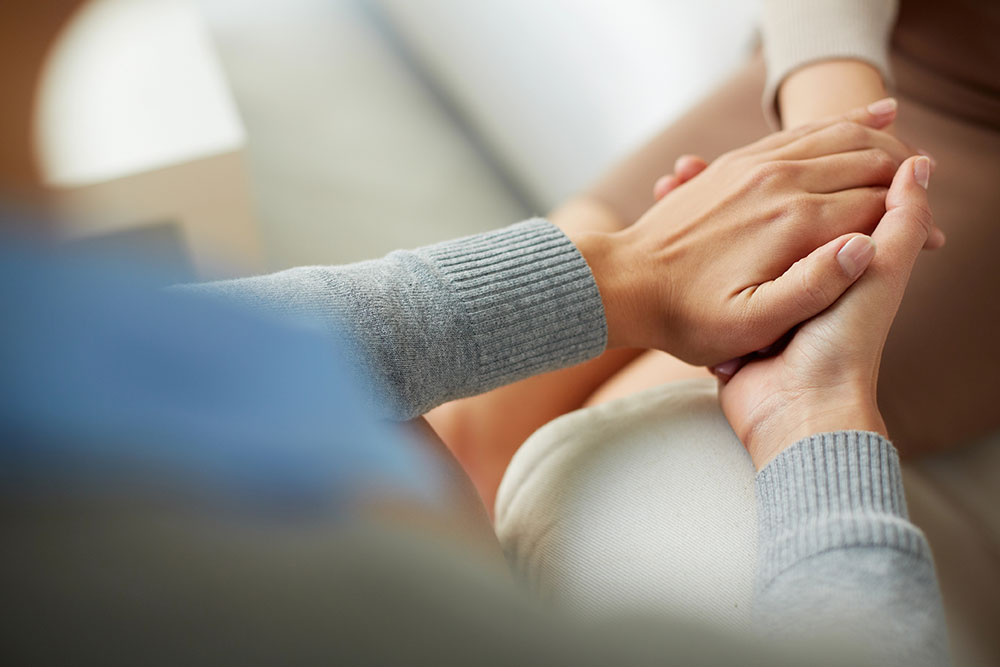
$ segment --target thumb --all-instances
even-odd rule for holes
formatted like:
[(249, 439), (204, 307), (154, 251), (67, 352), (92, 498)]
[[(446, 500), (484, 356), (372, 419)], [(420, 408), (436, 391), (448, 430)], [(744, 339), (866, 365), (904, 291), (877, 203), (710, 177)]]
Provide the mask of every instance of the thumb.
[(757, 302), (755, 311), (769, 321), (779, 335), (828, 308), (858, 279), (875, 256), (875, 243), (868, 236), (858, 233), (850, 233), (828, 242), (794, 264), (777, 279), (761, 284), (752, 296)]
[(919, 156), (905, 160), (899, 167), (886, 197), (886, 212), (871, 236), (879, 246), (878, 271), (888, 282), (887, 288), (892, 289), (898, 299), (902, 299), (902, 293), (916, 259), (935, 227), (928, 201), (926, 188), (930, 178), (930, 162), (927, 157)]
[[(852, 301), (868, 308), (877, 305), (877, 311), (867, 311), (869, 318), (887, 317), (890, 323), (897, 309), (914, 263), (934, 226), (926, 191), (930, 170), (929, 158), (918, 156), (905, 160), (898, 170), (886, 198), (887, 211), (870, 238), (860, 234), (847, 234), (820, 247), (794, 264), (781, 277), (758, 286), (752, 297), (758, 301), (757, 308), (775, 326), (775, 337), (827, 309), (865, 272), (865, 277), (858, 286), (857, 298)], [(877, 243), (878, 257), (874, 251)]]

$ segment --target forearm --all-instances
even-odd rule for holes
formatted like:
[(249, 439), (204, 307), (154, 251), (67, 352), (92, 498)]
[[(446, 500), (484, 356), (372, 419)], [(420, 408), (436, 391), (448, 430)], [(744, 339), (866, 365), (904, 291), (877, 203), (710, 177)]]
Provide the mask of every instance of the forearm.
[(449, 400), (479, 393), (528, 376), (581, 362), (604, 351), (607, 335), (601, 297), (585, 259), (563, 233), (544, 220), (534, 220), (493, 232), (415, 250), (394, 252), (382, 259), (343, 266), (302, 267), (274, 274), (183, 288), (202, 294), (222, 296), (289, 316), (318, 322), (335, 336), (357, 348), (356, 369), (371, 388), (372, 398), (382, 416), (407, 420)]
[(948, 652), (943, 610), (929, 547), (922, 533), (908, 521), (898, 459), (893, 445), (877, 434), (854, 431), (843, 431), (809, 437), (786, 449), (757, 475), (757, 488), (760, 535), (759, 562), (755, 618), (760, 629), (768, 635), (790, 639), (843, 640), (876, 652), (893, 664), (947, 664)]
[(889, 62), (889, 41), (897, 10), (897, 0), (765, 0), (763, 4), (762, 29), (767, 72), (763, 101), (764, 111), (774, 125), (790, 127), (822, 117), (841, 113), (847, 109), (885, 97), (886, 82), (891, 78)]
[(861, 107), (887, 96), (885, 84), (879, 71), (871, 65), (857, 60), (831, 60), (804, 66), (791, 73), (782, 83), (778, 92), (778, 107), (783, 128), (794, 127), (827, 117), (840, 115), (853, 108)]

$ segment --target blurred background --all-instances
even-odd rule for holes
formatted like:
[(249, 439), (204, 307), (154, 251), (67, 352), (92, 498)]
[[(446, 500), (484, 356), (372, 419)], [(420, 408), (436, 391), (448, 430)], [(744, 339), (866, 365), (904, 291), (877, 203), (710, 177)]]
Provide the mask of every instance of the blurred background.
[(46, 184), (58, 193), (69, 236), (136, 235), (173, 239), (201, 277), (220, 277), (311, 264), (341, 263), (500, 226), (549, 210), (710, 90), (755, 49), (756, 2), (745, 0), (476, 0), (89, 0), (64, 30), (47, 64), (38, 110), (37, 138)]

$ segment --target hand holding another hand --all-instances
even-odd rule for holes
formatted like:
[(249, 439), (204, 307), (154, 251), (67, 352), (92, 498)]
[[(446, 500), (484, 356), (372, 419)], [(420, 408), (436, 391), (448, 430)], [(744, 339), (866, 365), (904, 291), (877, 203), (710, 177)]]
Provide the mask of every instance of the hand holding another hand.
[(866, 430), (885, 434), (885, 427), (876, 404), (876, 386), (882, 350), (892, 322), (901, 301), (913, 264), (934, 228), (925, 190), (930, 176), (931, 164), (926, 156), (906, 160), (899, 169), (887, 195), (886, 212), (871, 236), (877, 248), (865, 273), (831, 308), (802, 325), (778, 355), (748, 361), (744, 366), (716, 373), (725, 383), (720, 392), (721, 405), (731, 425), (748, 450), (758, 470), (791, 444), (813, 434), (843, 430)]
[(858, 277), (871, 257), (870, 241), (852, 239), (872, 231), (885, 210), (885, 193), (897, 166), (911, 154), (907, 146), (877, 129), (893, 121), (896, 108), (890, 100), (837, 118), (769, 136), (749, 146), (725, 154), (680, 188), (675, 186), (684, 179), (661, 181), (660, 191), (672, 190), (635, 224), (615, 234), (583, 233), (573, 238), (593, 270), (605, 304), (610, 345), (662, 349), (690, 363), (713, 365), (770, 345), (795, 326), (828, 308)]

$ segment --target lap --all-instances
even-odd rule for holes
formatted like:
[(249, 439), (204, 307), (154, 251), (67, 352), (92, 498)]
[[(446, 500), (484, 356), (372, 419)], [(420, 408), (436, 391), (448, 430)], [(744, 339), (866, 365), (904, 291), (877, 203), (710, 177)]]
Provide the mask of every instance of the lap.
[[(717, 405), (714, 380), (702, 379), (669, 384), (569, 414), (539, 429), (517, 452), (502, 481), (496, 505), (496, 529), (513, 570), (535, 593), (555, 603), (592, 615), (652, 610), (684, 615), (735, 628), (746, 627), (752, 598), (756, 555), (756, 525), (753, 466)], [(904, 465), (904, 480), (912, 519), (927, 535), (935, 554), (957, 663), (974, 664), (1000, 661), (1000, 640), (993, 627), (1000, 614), (1000, 569), (997, 557), (1000, 534), (1000, 433), (965, 449)]]
[(496, 507), (496, 526), (502, 545), (516, 573), (540, 596), (572, 609), (600, 614), (636, 610), (677, 613), (734, 627), (745, 627), (752, 595), (756, 532), (753, 465), (718, 408), (714, 381), (702, 379), (667, 385), (567, 415), (538, 430), (515, 455), (500, 487)]

